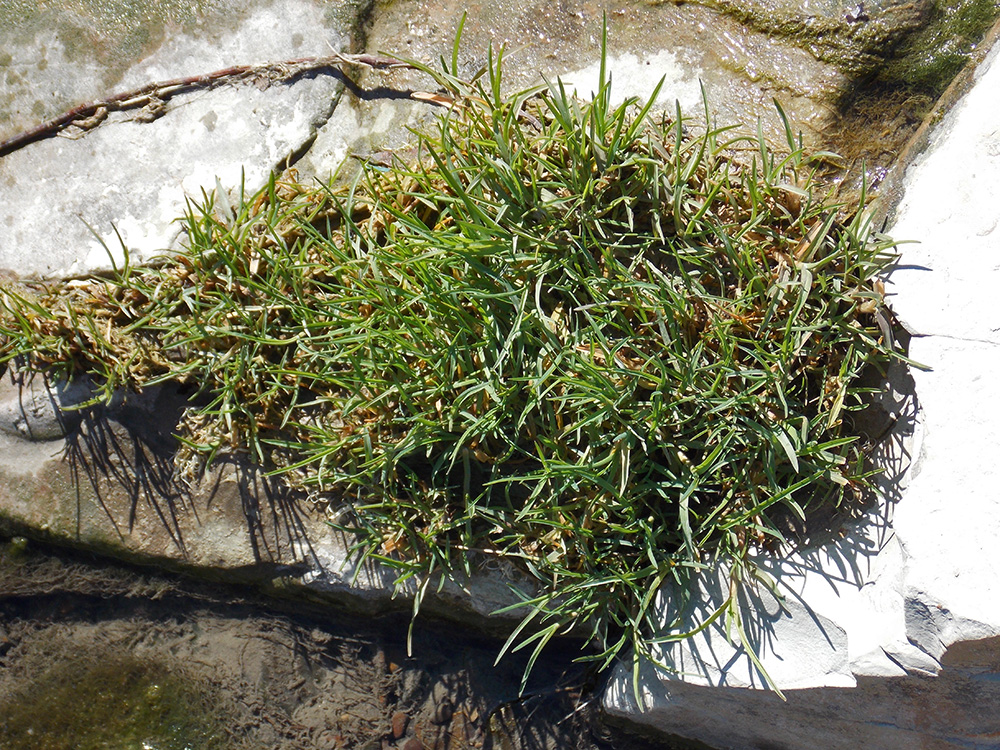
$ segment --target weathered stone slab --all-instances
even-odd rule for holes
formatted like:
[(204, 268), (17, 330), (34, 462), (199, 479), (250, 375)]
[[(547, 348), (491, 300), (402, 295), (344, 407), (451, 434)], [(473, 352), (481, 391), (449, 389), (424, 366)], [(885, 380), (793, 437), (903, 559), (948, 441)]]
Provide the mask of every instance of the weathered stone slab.
[[(909, 420), (914, 435), (900, 443), (908, 470), (904, 481), (886, 483), (900, 490), (862, 523), (843, 528), (843, 538), (764, 567), (774, 578), (782, 603), (762, 591), (755, 605), (765, 618), (746, 617), (758, 627), (748, 635), (769, 675), (789, 700), (784, 703), (768, 692), (761, 675), (722, 624), (689, 641), (666, 647), (658, 655), (676, 673), (645, 666), (637, 686), (644, 706), (636, 705), (630, 675), (621, 668), (605, 695), (607, 709), (641, 723), (721, 747), (926, 748), (993, 747), (1000, 732), (1000, 560), (995, 549), (1000, 520), (996, 451), (1000, 430), (1000, 406), (993, 374), (1000, 366), (1000, 352), (992, 290), (1000, 279), (1000, 242), (990, 197), (1000, 191), (1000, 147), (994, 117), (1000, 82), (999, 47), (982, 66), (973, 89), (941, 123), (928, 151), (909, 167), (891, 233), (900, 240), (917, 239), (919, 244), (903, 245), (901, 265), (890, 278), (893, 306), (916, 334), (910, 345), (910, 357), (928, 367), (911, 373), (921, 412)], [(722, 591), (705, 584), (706, 602), (721, 603)], [(687, 626), (704, 620), (709, 603), (688, 615)], [(675, 613), (662, 601), (664, 623)]]
[(792, 40), (798, 45), (811, 51), (816, 57), (832, 64), (853, 78), (876, 73), (910, 32), (920, 28), (929, 22), (934, 3), (929, 0), (870, 0), (852, 5), (833, 0), (822, 0), (802, 3), (796, 0), (704, 0), (704, 4), (721, 10), (744, 21), (753, 28)]
[[(139, 261), (178, 244), (180, 230), (176, 220), (185, 213), (187, 199), (201, 200), (215, 189), (217, 178), (226, 191), (257, 190), (272, 172), (294, 160), (315, 136), (316, 129), (330, 117), (340, 92), (340, 79), (325, 72), (273, 83), (266, 79), (177, 96), (155, 107), (111, 114), (86, 132), (72, 126), (59, 137), (39, 141), (0, 158), (0, 267), (52, 276), (74, 274), (123, 262), (125, 244)], [(67, 40), (85, 32), (56, 24), (54, 47), (40, 44), (29, 13), (17, 27), (2, 30), (8, 37), (26, 36), (11, 50), (7, 78), (26, 82), (11, 87), (12, 102), (0, 104), (10, 123), (26, 127), (28, 102), (48, 86), (61, 86), (53, 97), (64, 109), (89, 100), (102, 100), (114, 92), (101, 86), (112, 80), (117, 91), (127, 91), (159, 81), (204, 74), (230, 66), (324, 55), (349, 49), (358, 9), (349, 3), (339, 4), (342, 19), (328, 17), (332, 9), (306, 0), (289, 0), (275, 4), (203, 11), (189, 9), (190, 32), (171, 25), (151, 10), (149, 23), (162, 34), (145, 56), (122, 49), (110, 62), (81, 49), (72, 54), (83, 56), (82, 70), (99, 65), (104, 76), (65, 75), (71, 60), (60, 57)], [(35, 124), (57, 113), (47, 104), (29, 108)], [(17, 73), (31, 55), (42, 56), (33, 70)], [(57, 80), (49, 81), (49, 70), (59, 71)]]
[(124, 0), (120, 2), (53, 3), (30, 1), (0, 4), (0, 141), (80, 104), (157, 81), (200, 74), (238, 64), (259, 63), (328, 54), (332, 48), (341, 50), (365, 11), (363, 0), (336, 0), (327, 3), (308, 0)]
[(249, 192), (255, 191), (315, 134), (315, 130), (329, 115), (338, 92), (338, 81), (329, 76), (273, 85), (262, 91), (246, 86), (178, 97), (167, 104), (167, 112), (152, 122), (137, 121), (122, 113), (114, 114), (86, 137), (86, 143), (75, 144), (58, 137), (33, 144), (0, 160), (0, 254), (0, 266), (48, 276), (72, 275), (123, 263), (127, 246), (137, 262), (178, 246), (181, 231), (177, 219), (185, 214), (188, 199), (202, 201), (215, 190), (217, 178), (224, 189), (238, 195), (241, 185)]

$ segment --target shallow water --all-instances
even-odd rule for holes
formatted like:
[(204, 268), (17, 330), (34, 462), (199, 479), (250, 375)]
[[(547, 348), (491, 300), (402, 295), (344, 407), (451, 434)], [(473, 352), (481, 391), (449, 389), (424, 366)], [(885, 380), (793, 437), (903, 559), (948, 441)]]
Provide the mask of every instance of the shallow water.
[(9, 750), (99, 750), (113, 746), (121, 750), (224, 750), (228, 745), (221, 718), (213, 713), (210, 687), (172, 670), (162, 662), (139, 658), (119, 650), (90, 649), (83, 646), (79, 652), (67, 654), (33, 679), (28, 686), (0, 700), (0, 746)]
[(508, 657), (492, 666), (501, 643), (452, 625), (418, 622), (412, 658), (406, 654), (407, 619), (351, 616), (298, 602), (264, 598), (245, 588), (200, 583), (29, 544), (12, 546), (0, 539), (0, 746), (6, 750), (302, 750), (403, 748), (412, 738), (429, 750), (505, 749), (510, 750), (690, 750), (696, 746), (659, 737), (649, 741), (606, 722), (599, 711), (600, 682), (572, 660), (581, 653), (574, 643), (556, 647), (541, 657), (523, 695), (518, 695), (523, 661)]

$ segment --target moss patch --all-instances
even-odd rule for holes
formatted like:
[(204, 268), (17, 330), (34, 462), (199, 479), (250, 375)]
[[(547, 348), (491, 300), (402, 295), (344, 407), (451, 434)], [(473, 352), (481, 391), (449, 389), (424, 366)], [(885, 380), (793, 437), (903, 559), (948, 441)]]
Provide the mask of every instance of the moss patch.
[(881, 80), (898, 83), (908, 89), (935, 96), (941, 93), (969, 60), (975, 48), (1000, 15), (1000, 3), (995, 0), (946, 0), (935, 5), (926, 26), (906, 39), (895, 57), (878, 75)]
[(9, 750), (102, 750), (112, 747), (122, 750), (222, 750), (228, 746), (220, 718), (212, 713), (210, 696), (195, 683), (155, 662), (144, 662), (130, 656), (98, 650), (74, 656), (45, 670), (26, 691), (0, 699), (0, 745)]
[(860, 18), (848, 15), (855, 7), (834, 3), (806, 13), (795, 3), (736, 0), (703, 0), (703, 4), (730, 15), (749, 27), (777, 37), (787, 38), (856, 79), (874, 76), (882, 82), (933, 95), (940, 94), (969, 59), (975, 47), (1000, 15), (1000, 4), (995, 0), (942, 0), (924, 5), (920, 3), (869, 3)]

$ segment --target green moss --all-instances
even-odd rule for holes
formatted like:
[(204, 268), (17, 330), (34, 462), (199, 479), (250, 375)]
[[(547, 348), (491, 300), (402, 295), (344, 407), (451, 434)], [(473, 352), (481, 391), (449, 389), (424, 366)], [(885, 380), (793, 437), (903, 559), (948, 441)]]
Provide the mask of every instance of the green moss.
[(895, 60), (888, 64), (880, 76), (883, 80), (898, 82), (909, 89), (928, 93), (933, 95), (940, 94), (968, 61), (979, 42), (1000, 15), (1000, 3), (996, 0), (942, 0), (934, 9), (928, 23), (924, 28), (907, 39)]
[(222, 750), (227, 744), (221, 721), (208, 707), (210, 696), (188, 679), (155, 662), (147, 663), (127, 655), (88, 652), (70, 660), (56, 664), (39, 676), (28, 689), (0, 702), (0, 746), (8, 750), (169, 750)]
[(26, 537), (20, 536), (15, 536), (5, 543), (0, 542), (0, 563), (10, 561), (15, 561), (23, 557), (26, 553), (30, 545), (29, 541)]
[(878, 69), (905, 35), (921, 25), (921, 19), (916, 12), (887, 15), (872, 14), (868, 21), (861, 23), (848, 23), (840, 3), (805, 12), (798, 3), (774, 2), (759, 2), (752, 0), (694, 0), (725, 14), (751, 29), (774, 38), (786, 39), (796, 46), (809, 51), (818, 59), (832, 64), (852, 78), (863, 77)]
[(1000, 15), (1000, 2), (996, 0), (941, 0), (933, 5), (929, 15), (922, 14), (916, 4), (894, 6), (883, 13), (870, 8), (867, 21), (848, 23), (840, 4), (830, 5), (818, 11), (804, 12), (798, 4), (749, 0), (700, 0), (702, 4), (729, 15), (751, 29), (779, 38), (784, 38), (809, 51), (819, 59), (832, 64), (852, 78), (861, 78), (874, 75), (884, 82), (902, 86), (910, 90), (934, 94), (940, 93), (966, 63), (975, 47)]

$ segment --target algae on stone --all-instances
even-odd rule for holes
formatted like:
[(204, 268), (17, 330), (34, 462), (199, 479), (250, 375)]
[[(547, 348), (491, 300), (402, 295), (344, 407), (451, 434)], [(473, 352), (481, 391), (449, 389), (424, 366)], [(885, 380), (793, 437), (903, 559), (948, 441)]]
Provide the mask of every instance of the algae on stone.
[(99, 648), (89, 648), (52, 665), (36, 677), (30, 687), (17, 693), (0, 696), (0, 745), (7, 750), (101, 750), (111, 747), (127, 750), (190, 750), (224, 750), (230, 746), (222, 719), (213, 708), (210, 687), (196, 683), (156, 662), (147, 662), (130, 655)]
[[(938, 95), (968, 60), (973, 49), (1000, 14), (1000, 4), (995, 0), (871, 0), (850, 6), (830, 1), (805, 5), (792, 0), (693, 0), (733, 16), (749, 27), (779, 38), (788, 39), (811, 52), (819, 59), (832, 63), (855, 80), (873, 76), (882, 81)], [(655, 4), (674, 0), (651, 0)]]
[(898, 49), (895, 55), (878, 74), (879, 80), (898, 84), (913, 92), (935, 96), (943, 91), (955, 76), (966, 64), (981, 40), (1000, 15), (1000, 3), (996, 0), (943, 0), (933, 6), (927, 24), (918, 31), (908, 36)]

